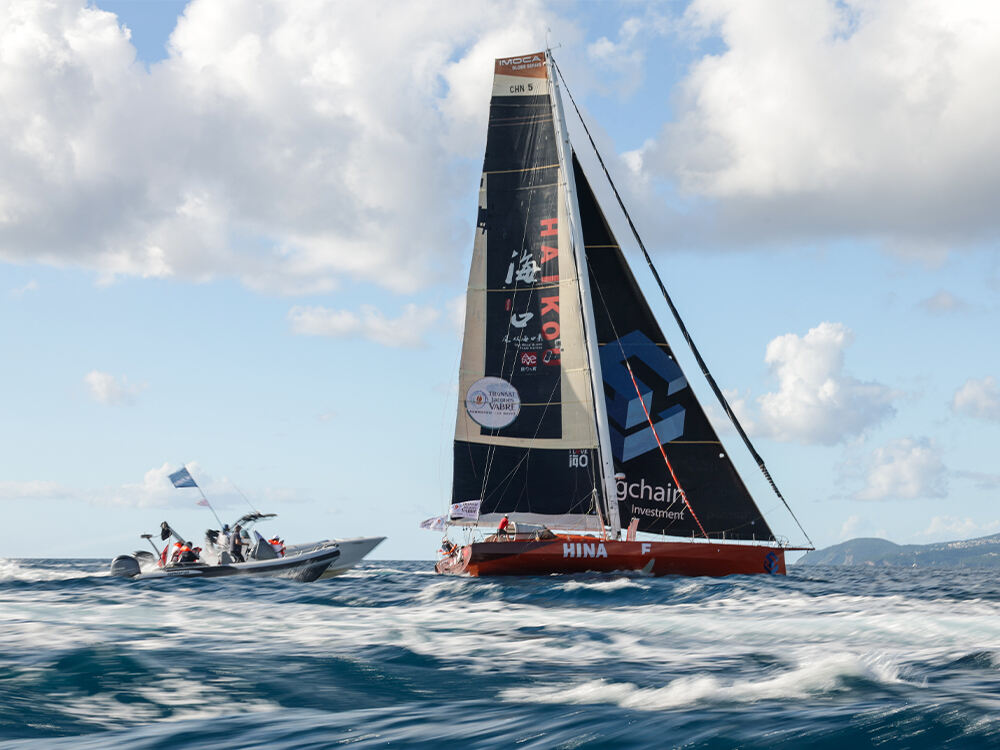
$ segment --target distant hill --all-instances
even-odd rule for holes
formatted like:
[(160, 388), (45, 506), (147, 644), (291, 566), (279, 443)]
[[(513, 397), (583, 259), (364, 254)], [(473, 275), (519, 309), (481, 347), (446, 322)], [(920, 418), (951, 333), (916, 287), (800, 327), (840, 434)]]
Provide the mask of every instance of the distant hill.
[(966, 540), (923, 545), (899, 545), (887, 540), (878, 538), (857, 538), (823, 549), (808, 553), (795, 564), (802, 565), (854, 565), (916, 567), (990, 567), (1000, 568), (1000, 534)]

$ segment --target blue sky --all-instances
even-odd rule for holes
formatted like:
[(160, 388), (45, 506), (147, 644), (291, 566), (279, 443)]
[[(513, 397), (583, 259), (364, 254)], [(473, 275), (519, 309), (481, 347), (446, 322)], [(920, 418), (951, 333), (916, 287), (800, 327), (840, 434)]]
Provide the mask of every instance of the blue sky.
[[(780, 487), (818, 546), (865, 534), (925, 543), (1000, 531), (1000, 470), (992, 454), (1000, 436), (999, 222), (992, 204), (1000, 183), (995, 80), (1000, 64), (1000, 12), (931, 2), (890, 8), (871, 2), (515, 3), (413, 3), (79, 2), (48, 3), (13, 2), (0, 11), (0, 96), (10, 104), (0, 118), (0, 489), (6, 556), (109, 556), (131, 548), (164, 518), (194, 535), (213, 523), (192, 490), (172, 490), (165, 475), (185, 462), (226, 517), (247, 508), (235, 485), (259, 508), (281, 514), (274, 528), (291, 540), (386, 533), (381, 558), (430, 558), (438, 540), (416, 524), (448, 502), (461, 304), (467, 273), (493, 57), (539, 49), (549, 28), (556, 55), (681, 312), (720, 384), (731, 396)], [(722, 434), (773, 526), (796, 542), (801, 536), (728, 431)], [(604, 205), (675, 350), (682, 344), (610, 201)], [(595, 163), (577, 129), (574, 141), (601, 196)], [(696, 389), (711, 403), (688, 354), (678, 351)]]

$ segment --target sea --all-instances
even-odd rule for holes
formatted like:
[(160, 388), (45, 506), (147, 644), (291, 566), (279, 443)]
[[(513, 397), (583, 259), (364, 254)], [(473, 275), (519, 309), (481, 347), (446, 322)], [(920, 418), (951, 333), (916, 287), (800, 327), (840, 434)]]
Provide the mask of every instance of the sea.
[(435, 576), (429, 562), (369, 561), (343, 577), (309, 583), (262, 579), (128, 581), (108, 576), (109, 560), (0, 560), (0, 748), (434, 748), (881, 748), (1000, 747), (1000, 580), (989, 570), (791, 567), (788, 576), (733, 576), (724, 579), (593, 575), (473, 579)]

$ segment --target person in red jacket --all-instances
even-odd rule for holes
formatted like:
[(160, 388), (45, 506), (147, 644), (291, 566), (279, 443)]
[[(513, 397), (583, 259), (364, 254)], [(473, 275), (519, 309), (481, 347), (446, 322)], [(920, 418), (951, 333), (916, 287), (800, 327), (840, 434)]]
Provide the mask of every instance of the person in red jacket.
[(498, 538), (502, 535), (506, 538), (509, 534), (508, 528), (509, 524), (509, 519), (507, 514), (505, 514), (499, 523), (497, 533)]

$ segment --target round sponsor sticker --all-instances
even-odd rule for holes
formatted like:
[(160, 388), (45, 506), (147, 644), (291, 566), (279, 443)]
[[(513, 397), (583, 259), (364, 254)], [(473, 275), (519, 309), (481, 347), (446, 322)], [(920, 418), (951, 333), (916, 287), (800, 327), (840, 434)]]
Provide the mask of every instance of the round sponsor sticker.
[(521, 405), (519, 393), (513, 385), (504, 379), (490, 376), (479, 379), (468, 390), (465, 401), (466, 409), (470, 417), (481, 426), (493, 429), (503, 428), (511, 424), (518, 416)]

